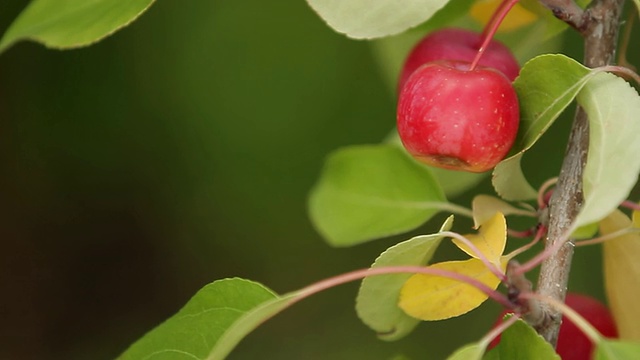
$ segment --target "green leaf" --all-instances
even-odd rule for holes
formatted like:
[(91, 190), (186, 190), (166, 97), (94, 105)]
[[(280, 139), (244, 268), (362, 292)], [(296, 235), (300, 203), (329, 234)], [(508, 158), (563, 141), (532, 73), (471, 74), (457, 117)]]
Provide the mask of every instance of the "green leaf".
[(569, 28), (568, 24), (554, 16), (552, 11), (550, 11), (538, 1), (534, 0), (521, 0), (519, 3), (526, 9), (535, 13), (540, 17), (540, 22), (544, 27), (545, 31), (544, 36), (541, 36), (541, 41), (543, 42), (557, 36), (565, 30)]
[(349, 246), (373, 239), (409, 231), (425, 222), (441, 209), (447, 208), (448, 204), (440, 187), (427, 169), (406, 156), (401, 149), (389, 144), (382, 145), (354, 146), (341, 149), (331, 154), (326, 163), (319, 181), (312, 190), (309, 201), (309, 209), (312, 222), (329, 243), (335, 246)]
[[(379, 337), (384, 340), (396, 340), (410, 333), (420, 321), (405, 314), (397, 305), (400, 291), (406, 281), (413, 274), (390, 274), (365, 278), (362, 282), (356, 301), (356, 311), (363, 322), (377, 332)], [(375, 261), (371, 268), (390, 266), (409, 265), (421, 266), (428, 263), (443, 237), (437, 233), (432, 235), (418, 236), (391, 247), (381, 254)], [(443, 224), (440, 231), (448, 231), (453, 223), (453, 216), (450, 216)]]
[(482, 358), (484, 360), (500, 360), (500, 355), (499, 346), (497, 347), (495, 347), (486, 352)]
[(31, 40), (39, 42), (50, 48), (64, 49), (75, 48), (89, 45), (96, 42), (113, 33), (132, 22), (152, 5), (155, 0), (91, 0), (33, 0), (9, 27), (0, 41), (0, 53), (19, 40)]
[(506, 330), (502, 333), (499, 345), (492, 352), (499, 351), (499, 357), (495, 357), (494, 353), (492, 359), (500, 359), (507, 360), (511, 359), (528, 360), (561, 360), (549, 343), (544, 340), (534, 329), (521, 319), (519, 319)]
[[(242, 279), (235, 278), (216, 281), (203, 287), (179, 312), (141, 338), (122, 354), (118, 359), (205, 359), (213, 351), (220, 356), (208, 358), (221, 359), (250, 331), (257, 326), (258, 322), (240, 329), (233, 325), (249, 314), (261, 322), (268, 318), (286, 306), (286, 299), (277, 297), (275, 293), (260, 284)], [(233, 333), (228, 335), (233, 328)]]
[(497, 164), (492, 173), (492, 184), (497, 194), (504, 199), (513, 201), (534, 199), (537, 195), (536, 190), (530, 185), (522, 171), (521, 162), (523, 153), (519, 153), (506, 159)]
[(356, 39), (371, 39), (400, 33), (425, 21), (446, 4), (448, 0), (421, 0), (399, 1), (377, 0), (307, 0), (310, 6), (336, 31)]
[(476, 173), (461, 171), (450, 170), (434, 167), (429, 167), (430, 171), (442, 188), (447, 197), (452, 198), (459, 195), (468, 190), (475, 187), (477, 185), (488, 176), (489, 172), (480, 173)]
[(615, 340), (604, 339), (596, 345), (595, 356), (595, 360), (637, 360), (640, 353), (640, 343), (637, 343)]
[(473, 344), (468, 344), (460, 348), (447, 358), (447, 360), (478, 360), (482, 359), (486, 347), (479, 343), (471, 343)]
[(637, 181), (640, 170), (640, 142), (637, 137), (640, 132), (640, 123), (637, 118), (640, 113), (640, 97), (634, 88), (621, 78), (608, 73), (599, 73), (589, 81), (577, 97), (578, 102), (588, 114), (590, 128), (588, 157), (584, 172), (583, 187), (585, 197), (584, 204), (576, 220), (575, 227), (599, 221), (610, 213), (627, 197)]
[(523, 153), (533, 145), (552, 124), (555, 120), (573, 100), (590, 78), (594, 76), (593, 72), (576, 61), (563, 55), (541, 55), (527, 62), (521, 70), (519, 77), (515, 80), (514, 85), (519, 97), (521, 116), (520, 126), (516, 142), (511, 151), (512, 155), (497, 165), (493, 173), (493, 184), (496, 191), (502, 198), (513, 201), (520, 200), (528, 200), (534, 198), (536, 193), (526, 180), (520, 165), (520, 159)]
[(405, 149), (399, 137), (397, 129), (394, 129), (383, 142), (396, 146), (401, 149), (405, 155), (421, 166), (428, 168), (432, 175), (433, 175), (447, 197), (452, 198), (461, 194), (465, 191), (474, 187), (480, 182), (487, 177), (488, 173), (476, 173), (461, 171), (450, 170), (429, 166), (423, 163), (416, 161)]
[(598, 223), (590, 223), (592, 224), (587, 224), (579, 227), (571, 234), (571, 238), (576, 239), (588, 239), (594, 237), (598, 230)]

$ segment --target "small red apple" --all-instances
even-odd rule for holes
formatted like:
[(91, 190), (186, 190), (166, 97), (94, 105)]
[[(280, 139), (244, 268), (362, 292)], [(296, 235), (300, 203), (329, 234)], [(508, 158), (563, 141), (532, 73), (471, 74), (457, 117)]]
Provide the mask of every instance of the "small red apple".
[(407, 80), (400, 94), (397, 112), (397, 126), (399, 135), (407, 151), (416, 159), (429, 165), (448, 169), (481, 172), (489, 170), (505, 157), (515, 141), (519, 123), (519, 107), (516, 93), (509, 79), (495, 69), (478, 67), (469, 71), (469, 63), (450, 61), (443, 61), (426, 64), (418, 68)]
[[(574, 293), (568, 293), (565, 300), (566, 304), (581, 315), (603, 335), (608, 338), (617, 338), (618, 334), (616, 326), (613, 318), (607, 307), (598, 301), (588, 296)], [(568, 318), (564, 317), (559, 331), (558, 340), (556, 351), (563, 360), (588, 360), (592, 359), (593, 345), (587, 336), (572, 322)], [(498, 336), (490, 345), (490, 349), (499, 343), (500, 339)], [(507, 312), (504, 312), (499, 319), (502, 319)]]
[[(404, 84), (411, 74), (423, 64), (441, 60), (457, 60), (471, 63), (477, 54), (483, 40), (482, 35), (468, 30), (453, 28), (445, 28), (429, 34), (416, 44), (406, 59), (399, 80), (399, 90), (401, 90)], [(496, 69), (501, 72), (512, 81), (516, 78), (520, 70), (518, 62), (507, 47), (496, 40), (492, 40), (479, 61), (479, 65)]]

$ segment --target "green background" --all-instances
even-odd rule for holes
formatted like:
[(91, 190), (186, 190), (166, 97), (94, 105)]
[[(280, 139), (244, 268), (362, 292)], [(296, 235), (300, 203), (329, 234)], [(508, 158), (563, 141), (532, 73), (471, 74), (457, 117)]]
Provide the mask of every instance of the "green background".
[[(236, 276), (254, 279), (281, 293), (342, 272), (369, 266), (380, 252), (408, 235), (377, 241), (352, 248), (334, 249), (325, 244), (310, 224), (306, 211), (306, 196), (319, 174), (325, 155), (342, 145), (375, 143), (387, 136), (395, 121), (395, 101), (367, 42), (350, 40), (331, 31), (303, 1), (234, 0), (230, 1), (159, 1), (133, 25), (92, 47), (62, 52), (22, 42), (0, 56), (0, 314), (0, 359), (107, 359), (115, 357), (140, 336), (179, 309), (202, 286), (216, 279)], [(479, 310), (450, 321), (422, 324), (415, 333), (398, 342), (382, 342), (358, 320), (353, 307), (358, 284), (349, 284), (304, 301), (263, 325), (242, 342), (230, 359), (388, 359), (399, 354), (422, 359), (442, 359), (459, 345), (478, 339), (491, 326), (500, 309), (490, 302)], [(524, 160), (535, 186), (558, 172), (570, 117), (566, 115)], [(571, 289), (602, 296), (599, 248), (578, 248)], [(5, 30), (28, 1), (0, 5), (0, 32)], [(493, 193), (487, 180), (455, 201), (468, 206), (473, 192)], [(579, 54), (580, 40), (571, 34), (565, 41), (564, 53)], [(435, 231), (444, 214), (414, 233)], [(445, 245), (437, 257), (462, 256)], [(458, 230), (471, 223), (460, 221)]]

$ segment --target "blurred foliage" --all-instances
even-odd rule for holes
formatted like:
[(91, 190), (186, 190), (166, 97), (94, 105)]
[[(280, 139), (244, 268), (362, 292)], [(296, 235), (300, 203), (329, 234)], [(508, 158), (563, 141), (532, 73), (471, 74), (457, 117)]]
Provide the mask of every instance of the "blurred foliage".
[[(317, 178), (326, 154), (340, 146), (378, 142), (388, 134), (395, 121), (395, 103), (367, 43), (336, 35), (301, 1), (236, 0), (200, 2), (160, 1), (129, 27), (93, 47), (65, 52), (47, 50), (39, 45), (20, 42), (0, 57), (0, 223), (0, 286), (4, 291), (0, 306), (0, 359), (108, 359), (116, 356), (141, 335), (178, 310), (200, 287), (216, 279), (237, 275), (259, 281), (281, 293), (347, 270), (366, 267), (387, 247), (414, 234), (435, 230), (445, 213), (414, 233), (346, 249), (329, 248), (311, 226), (305, 210), (307, 193)], [(357, 318), (353, 306), (358, 284), (351, 284), (305, 301), (265, 324), (240, 344), (231, 359), (386, 359), (402, 353), (411, 358), (440, 359), (460, 344), (477, 340), (490, 326), (499, 310), (492, 302), (458, 319), (421, 325), (412, 335), (398, 342), (382, 342)], [(524, 158), (525, 171), (535, 186), (558, 171), (570, 119), (570, 112)], [(578, 248), (571, 288), (577, 291), (591, 291), (602, 297), (599, 247)], [(0, 31), (5, 29), (28, 1), (16, 1), (0, 6)], [(491, 193), (488, 179), (456, 200), (469, 207), (473, 192)], [(580, 38), (568, 33), (563, 52), (579, 57)], [(455, 253), (453, 247), (443, 246), (436, 259)], [(450, 342), (437, 335), (454, 332), (461, 335)], [(638, 64), (636, 52), (628, 59)]]

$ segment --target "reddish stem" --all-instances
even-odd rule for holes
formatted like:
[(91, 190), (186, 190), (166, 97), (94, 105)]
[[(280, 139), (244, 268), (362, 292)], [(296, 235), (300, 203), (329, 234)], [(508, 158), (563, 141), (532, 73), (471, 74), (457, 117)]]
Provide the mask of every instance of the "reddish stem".
[(536, 229), (535, 227), (522, 231), (515, 230), (511, 229), (508, 229), (508, 235), (512, 237), (522, 238), (526, 238), (531, 236), (535, 234), (536, 233)]
[(481, 261), (497, 278), (504, 282), (507, 280), (506, 275), (502, 272), (500, 268), (490, 261), (477, 247), (477, 246), (470, 241), (465, 237), (457, 233), (448, 231), (444, 231), (439, 233), (442, 236), (454, 238), (462, 242), (470, 248), (475, 255), (475, 257)]
[(545, 247), (544, 251), (541, 252), (527, 262), (521, 265), (515, 272), (518, 274), (523, 274), (531, 270), (542, 263), (545, 260), (555, 253), (563, 246), (569, 241), (570, 234), (565, 234), (550, 246)]
[(389, 266), (387, 267), (382, 267), (356, 270), (323, 280), (297, 291), (298, 295), (293, 298), (289, 304), (290, 305), (310, 296), (330, 288), (356, 280), (362, 279), (369, 276), (399, 273), (416, 273), (444, 277), (463, 282), (476, 288), (506, 308), (511, 308), (514, 306), (505, 295), (489, 287), (483, 283), (471, 277), (451, 271), (434, 268), (415, 266)]
[(633, 202), (629, 200), (624, 200), (620, 205), (620, 206), (636, 211), (640, 211), (640, 204)]
[[(507, 257), (511, 259), (529, 249), (532, 247), (541, 240), (545, 233), (546, 233), (547, 229), (544, 225), (539, 225), (535, 230), (535, 234), (536, 234), (533, 240), (527, 244), (517, 249), (516, 249), (507, 255)], [(518, 270), (517, 273), (521, 274), (524, 272), (522, 272)]]
[(636, 72), (629, 68), (623, 66), (609, 65), (599, 67), (594, 70), (610, 72), (618, 75), (623, 77), (625, 76), (633, 80), (638, 84), (640, 84), (640, 76)]
[(580, 240), (575, 242), (575, 246), (584, 246), (598, 244), (602, 243), (606, 241), (618, 238), (618, 237), (633, 233), (640, 232), (639, 228), (629, 227), (631, 228), (626, 228), (604, 235), (595, 238), (584, 240)]
[(477, 66), (481, 58), (498, 29), (500, 25), (511, 9), (519, 0), (503, 0), (492, 16), (490, 20), (485, 27), (483, 31), (482, 36), (483, 40), (481, 45), (476, 56), (472, 62), (469, 71), (473, 71)]
[(549, 190), (549, 189), (557, 183), (558, 179), (559, 178), (555, 177), (544, 182), (542, 186), (540, 188), (538, 192), (538, 198), (537, 200), (538, 204), (538, 208), (541, 209), (548, 206), (548, 202), (553, 191)]
[(481, 342), (488, 344), (504, 332), (508, 328), (516, 322), (520, 318), (519, 314), (514, 313), (513, 315), (506, 320), (502, 322), (494, 328), (482, 338)]

